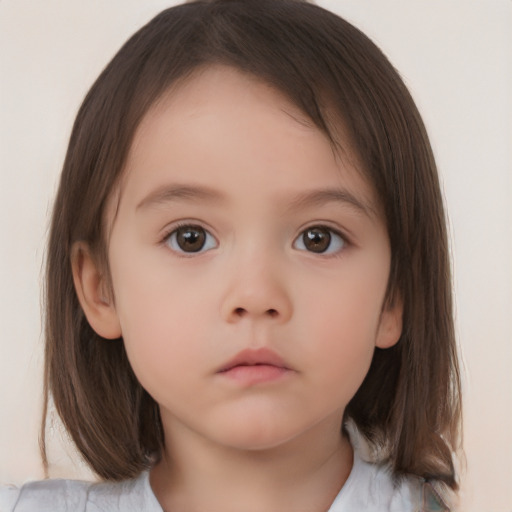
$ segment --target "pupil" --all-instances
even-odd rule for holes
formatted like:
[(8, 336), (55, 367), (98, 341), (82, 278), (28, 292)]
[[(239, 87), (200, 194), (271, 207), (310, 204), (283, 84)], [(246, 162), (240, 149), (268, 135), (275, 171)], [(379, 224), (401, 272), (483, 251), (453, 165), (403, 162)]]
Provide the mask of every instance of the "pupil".
[(177, 232), (177, 242), (179, 246), (183, 251), (188, 252), (196, 252), (202, 249), (205, 243), (205, 232), (202, 228), (198, 227), (180, 227)]
[(319, 228), (312, 228), (304, 232), (303, 239), (304, 244), (307, 249), (313, 252), (320, 253), (325, 252), (328, 248), (331, 241), (331, 237), (330, 233), (327, 229)]

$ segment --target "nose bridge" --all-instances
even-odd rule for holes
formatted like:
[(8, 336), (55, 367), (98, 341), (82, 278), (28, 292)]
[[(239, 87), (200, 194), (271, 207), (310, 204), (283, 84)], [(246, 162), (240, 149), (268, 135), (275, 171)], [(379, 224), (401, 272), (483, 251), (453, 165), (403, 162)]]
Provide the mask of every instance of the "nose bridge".
[(283, 263), (277, 251), (273, 251), (250, 244), (246, 248), (235, 253), (228, 270), (229, 278), (226, 283), (226, 289), (222, 307), (223, 317), (230, 322), (234, 322), (244, 318), (272, 318), (277, 321), (286, 321), (291, 316), (292, 310), (291, 298), (287, 289)]

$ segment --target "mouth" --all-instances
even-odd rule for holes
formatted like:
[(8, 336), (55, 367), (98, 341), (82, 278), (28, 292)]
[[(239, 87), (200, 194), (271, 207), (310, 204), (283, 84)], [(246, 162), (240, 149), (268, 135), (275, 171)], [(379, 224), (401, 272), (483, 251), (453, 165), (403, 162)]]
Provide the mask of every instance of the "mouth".
[(246, 349), (237, 354), (234, 358), (227, 362), (217, 373), (217, 374), (243, 386), (249, 386), (279, 380), (291, 373), (291, 369), (287, 367), (285, 363), (279, 355), (269, 349), (262, 348), (257, 350), (251, 349)]

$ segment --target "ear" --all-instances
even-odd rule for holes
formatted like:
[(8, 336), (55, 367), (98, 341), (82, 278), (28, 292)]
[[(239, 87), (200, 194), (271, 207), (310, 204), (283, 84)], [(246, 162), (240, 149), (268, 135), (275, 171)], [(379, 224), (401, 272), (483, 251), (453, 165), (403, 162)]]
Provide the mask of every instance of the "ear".
[(108, 284), (105, 279), (91, 253), (91, 251), (87, 244), (83, 242), (78, 242), (73, 245), (71, 253), (71, 261), (72, 271), (75, 289), (81, 306), (90, 325), (98, 335), (104, 338), (111, 339), (115, 339), (121, 337), (121, 329), (119, 321), (114, 305), (113, 300), (108, 292)]
[(403, 323), (403, 303), (401, 297), (396, 295), (391, 299), (386, 301), (382, 311), (376, 339), (376, 347), (384, 349), (389, 348), (398, 342), (402, 333)]

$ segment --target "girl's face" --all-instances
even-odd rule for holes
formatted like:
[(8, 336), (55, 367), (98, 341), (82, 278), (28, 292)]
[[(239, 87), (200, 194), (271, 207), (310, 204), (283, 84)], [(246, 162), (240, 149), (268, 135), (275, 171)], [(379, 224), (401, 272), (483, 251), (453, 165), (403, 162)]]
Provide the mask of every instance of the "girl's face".
[(119, 204), (111, 204), (112, 231), (108, 251), (114, 299), (103, 315), (89, 320), (100, 334), (122, 335), (135, 375), (160, 406), (166, 438), (184, 429), (214, 444), (243, 449), (260, 449), (280, 446), (322, 426), (338, 433), (344, 409), (367, 374), (375, 346), (387, 347), (397, 342), (401, 329), (401, 307), (384, 305), (390, 266), (390, 243), (377, 199), (357, 168), (357, 159), (346, 145), (343, 157), (336, 156), (327, 138), (292, 104), (273, 88), (230, 68), (217, 66), (200, 71), (157, 103), (145, 117), (136, 134), (119, 191)]

